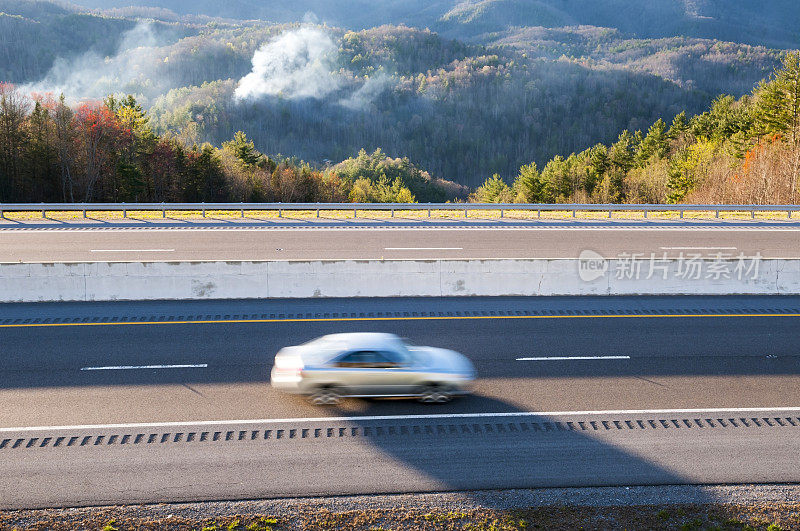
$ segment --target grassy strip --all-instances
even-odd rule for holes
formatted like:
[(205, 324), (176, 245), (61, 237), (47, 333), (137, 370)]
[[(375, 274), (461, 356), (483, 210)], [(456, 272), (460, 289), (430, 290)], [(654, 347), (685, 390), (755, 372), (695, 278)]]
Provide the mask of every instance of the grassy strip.
[[(514, 220), (572, 220), (602, 220), (610, 218), (607, 211), (577, 211), (574, 217), (572, 211), (551, 211), (503, 210), (503, 219)], [(172, 220), (238, 220), (242, 218), (240, 210), (207, 210), (204, 218), (201, 211), (182, 211), (166, 210), (166, 218)], [(422, 220), (429, 219), (427, 210), (396, 211), (394, 215), (388, 210), (360, 210), (356, 216), (361, 219), (401, 219)], [(312, 220), (317, 218), (317, 211), (283, 211), (281, 217), (277, 211), (245, 211), (245, 218), (251, 220), (274, 220), (283, 219)], [(680, 211), (668, 211), (648, 212), (646, 219), (644, 211), (614, 211), (611, 219), (636, 220), (680, 220)], [(756, 212), (754, 219), (750, 212), (737, 211), (719, 213), (720, 220), (788, 220), (787, 212)], [(63, 211), (47, 211), (47, 219), (57, 221), (83, 221), (83, 212)], [(122, 211), (87, 211), (87, 220), (111, 221), (124, 219)], [(40, 211), (6, 212), (3, 216), (10, 221), (35, 221), (43, 219)], [(130, 220), (156, 221), (162, 219), (162, 211), (130, 211), (126, 218)], [(334, 220), (353, 219), (353, 210), (321, 210), (319, 214), (320, 219)], [(464, 219), (464, 210), (431, 210), (430, 219)], [(705, 220), (716, 219), (714, 211), (684, 211), (683, 220)], [(469, 212), (468, 217), (474, 219), (501, 219), (501, 210), (482, 210)]]
[(320, 530), (350, 529), (355, 530), (416, 529), (425, 530), (441, 529), (452, 530), (595, 529), (769, 530), (800, 529), (800, 503), (771, 504), (758, 505), (693, 504), (596, 507), (543, 507), (509, 510), (477, 509), (429, 512), (404, 508), (333, 512), (323, 509), (314, 509), (300, 505), (292, 506), (283, 516), (268, 516), (256, 514), (216, 517), (202, 514), (202, 510), (186, 515), (135, 515), (137, 507), (128, 507), (0, 512), (0, 529), (60, 530), (75, 529), (95, 529), (108, 531), (138, 529), (219, 531), (224, 530), (260, 531), (297, 529)]

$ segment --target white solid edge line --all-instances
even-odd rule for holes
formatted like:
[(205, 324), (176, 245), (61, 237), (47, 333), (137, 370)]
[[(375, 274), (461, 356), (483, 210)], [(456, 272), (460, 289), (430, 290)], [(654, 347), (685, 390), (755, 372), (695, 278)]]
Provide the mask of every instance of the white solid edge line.
[(421, 247), (387, 247), (383, 249), (386, 250), (411, 251), (418, 251), (441, 250), (463, 250), (463, 247), (427, 247), (429, 248)]
[(516, 358), (516, 361), (554, 361), (577, 360), (626, 360), (632, 357), (628, 356), (560, 356), (558, 357), (530, 357)]
[(176, 249), (91, 249), (90, 252), (95, 253), (105, 253), (128, 252), (174, 252)]
[[(469, 258), (447, 257), (431, 257), (379, 258), (373, 257), (351, 258), (303, 258), (277, 259), (264, 258), (242, 259), (184, 259), (162, 260), (150, 259), (136, 262), (155, 263), (172, 263), (176, 262), (187, 263), (211, 263), (234, 262), (267, 263), (274, 262), (283, 263), (306, 262), (312, 261), (317, 262), (371, 261), (378, 262), (392, 262), (413, 261), (421, 259), (458, 262), (475, 261), (528, 261), (532, 260), (549, 261), (564, 261), (579, 260), (579, 257), (483, 257), (478, 256)], [(41, 264), (50, 264), (54, 263), (65, 264), (119, 263), (131, 263), (131, 260), (81, 260), (51, 261), (26, 261), (8, 262), (0, 261), (0, 265)], [(795, 260), (800, 260), (800, 256), (796, 257), (766, 257), (762, 256), (761, 260), (782, 260), (786, 261)], [(678, 257), (667, 257), (667, 260), (678, 260)], [(613, 260), (618, 258), (609, 258)]]
[(169, 369), (192, 368), (207, 368), (208, 364), (180, 364), (176, 365), (155, 365), (133, 366), (110, 366), (88, 367), (83, 367), (79, 370), (84, 371), (117, 370), (155, 369)]
[(783, 412), (800, 412), (800, 407), (758, 407), (752, 408), (659, 409), (625, 410), (571, 411), (476, 413), (448, 414), (400, 415), (368, 416), (300, 418), (194, 421), (114, 424), (51, 426), (14, 427), (0, 428), (0, 432), (47, 431), (52, 430), (119, 429), (155, 427), (215, 426), (222, 425), (243, 425), (312, 422), (345, 422), (424, 419), (451, 419), (462, 418), (542, 416), (550, 417), (576, 415), (634, 415), (657, 414), (722, 413)]

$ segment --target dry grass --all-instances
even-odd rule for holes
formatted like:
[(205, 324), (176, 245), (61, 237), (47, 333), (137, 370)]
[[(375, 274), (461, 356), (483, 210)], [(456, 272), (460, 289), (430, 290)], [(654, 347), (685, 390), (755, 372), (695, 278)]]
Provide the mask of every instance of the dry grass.
[(350, 529), (355, 530), (403, 529), (414, 530), (499, 530), (546, 529), (560, 530), (585, 529), (672, 529), (766, 530), (800, 529), (800, 503), (752, 505), (695, 504), (595, 507), (557, 506), (510, 510), (476, 509), (428, 511), (411, 508), (356, 510), (336, 512), (297, 505), (282, 515), (245, 514), (221, 517), (199, 510), (188, 515), (163, 513), (170, 511), (165, 505), (159, 515), (149, 513), (143, 508), (140, 515), (135, 507), (118, 507), (90, 509), (19, 511), (0, 512), (0, 529), (60, 530), (87, 529), (127, 530), (132, 529), (165, 530), (283, 530), (287, 529), (322, 530)]
[[(241, 211), (208, 210), (204, 219), (201, 211), (189, 211), (167, 210), (164, 217), (160, 211), (128, 211), (127, 220), (156, 221), (164, 219), (183, 221), (234, 221), (242, 219)], [(427, 210), (396, 211), (393, 216), (390, 210), (360, 210), (357, 214), (357, 219), (378, 220), (394, 219), (421, 220), (455, 220), (464, 219), (464, 210), (431, 210), (429, 218)], [(502, 212), (502, 219), (513, 220), (606, 220), (610, 217), (607, 211), (576, 211), (548, 211), (506, 210)], [(245, 211), (245, 219), (250, 221), (303, 220), (317, 220), (317, 211), (303, 211), (284, 211), (281, 216), (277, 211)], [(614, 211), (610, 219), (625, 220), (681, 220), (679, 210), (670, 211), (648, 212), (646, 218), (644, 211)], [(786, 211), (768, 212), (756, 212), (754, 218), (750, 212), (720, 212), (719, 220), (788, 220)], [(47, 219), (53, 221), (76, 222), (84, 220), (82, 212), (62, 211), (47, 211)], [(87, 221), (119, 221), (125, 219), (121, 211), (88, 211)], [(42, 219), (41, 211), (7, 212), (3, 215), (10, 221), (37, 221)], [(353, 210), (321, 210), (318, 219), (329, 220), (354, 219)], [(501, 218), (501, 210), (468, 211), (468, 219), (497, 220)], [(684, 211), (684, 220), (716, 220), (714, 211)], [(795, 217), (800, 218), (800, 212)]]

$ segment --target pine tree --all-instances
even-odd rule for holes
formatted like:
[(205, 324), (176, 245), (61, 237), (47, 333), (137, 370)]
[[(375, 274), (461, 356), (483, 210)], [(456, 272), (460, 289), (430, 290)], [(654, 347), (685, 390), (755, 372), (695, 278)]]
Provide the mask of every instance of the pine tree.
[(545, 196), (545, 184), (535, 162), (531, 162), (530, 164), (524, 165), (520, 168), (519, 174), (513, 184), (512, 190), (515, 201), (525, 203), (541, 203), (546, 201)]
[(27, 137), (24, 125), (29, 109), (29, 102), (10, 84), (0, 83), (0, 202), (17, 200), (18, 194), (16, 188), (21, 177), (23, 152), (27, 142)]
[(689, 122), (687, 119), (685, 111), (682, 111), (674, 117), (673, 121), (667, 134), (667, 137), (671, 140), (676, 140), (680, 138), (688, 131), (689, 127)]
[(258, 166), (263, 161), (264, 157), (255, 147), (253, 142), (247, 138), (246, 134), (241, 131), (237, 131), (234, 135), (233, 140), (222, 144), (223, 149), (229, 149), (234, 155), (234, 156), (244, 164), (250, 166)]
[(609, 169), (610, 163), (608, 153), (608, 148), (602, 144), (597, 144), (589, 150), (587, 161), (586, 173), (584, 187), (587, 194), (591, 196), (603, 180)]
[(627, 173), (634, 165), (635, 144), (635, 138), (628, 130), (624, 130), (620, 135), (616, 143), (611, 146), (609, 157), (611, 165), (617, 170), (623, 173)]
[(499, 174), (495, 173), (492, 177), (486, 180), (470, 197), (470, 201), (480, 203), (509, 203), (513, 201), (513, 196), (512, 191), (508, 184), (501, 178)]
[(786, 55), (781, 68), (777, 70), (769, 81), (763, 81), (755, 91), (755, 131), (757, 135), (780, 134), (787, 138), (791, 143), (797, 145), (800, 141), (800, 52), (794, 52)]
[(636, 154), (636, 165), (643, 168), (651, 158), (655, 157), (659, 159), (666, 157), (668, 149), (666, 126), (665, 122), (659, 118), (650, 128), (647, 135), (642, 141)]
[(57, 199), (58, 180), (54, 171), (57, 166), (57, 161), (53, 141), (53, 121), (47, 108), (40, 101), (36, 101), (32, 112), (27, 121), (27, 130), (28, 142), (26, 151), (25, 177), (22, 184), (23, 188), (17, 191), (24, 197), (36, 197), (46, 200)]
[(53, 112), (53, 120), (55, 128), (55, 146), (59, 167), (62, 202), (75, 202), (74, 192), (73, 169), (75, 159), (74, 144), (76, 135), (73, 126), (74, 113), (70, 107), (66, 105), (63, 92)]

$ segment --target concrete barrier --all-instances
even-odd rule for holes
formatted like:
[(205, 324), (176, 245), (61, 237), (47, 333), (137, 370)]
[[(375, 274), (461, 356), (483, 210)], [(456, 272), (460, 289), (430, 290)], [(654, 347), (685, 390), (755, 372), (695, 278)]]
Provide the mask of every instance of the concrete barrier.
[(0, 302), (145, 300), (176, 299), (281, 298), (427, 296), (648, 295), (681, 294), (709, 295), (736, 294), (800, 294), (800, 260), (752, 259), (704, 260), (662, 260), (657, 264), (647, 260), (601, 259), (592, 263), (590, 259), (509, 260), (386, 260), (223, 262), (173, 262), (0, 264)]

